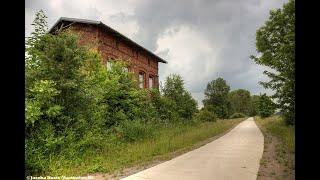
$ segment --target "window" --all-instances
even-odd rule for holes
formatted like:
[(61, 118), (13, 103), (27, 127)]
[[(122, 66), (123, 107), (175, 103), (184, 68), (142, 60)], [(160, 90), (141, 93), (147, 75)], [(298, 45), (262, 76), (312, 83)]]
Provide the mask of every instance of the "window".
[(110, 71), (112, 68), (112, 62), (109, 60), (108, 59), (106, 66), (107, 64), (107, 71)]
[(153, 76), (149, 76), (149, 88), (153, 88), (154, 86), (154, 80)]
[(139, 86), (140, 88), (144, 88), (145, 77), (145, 73), (141, 71), (139, 73)]

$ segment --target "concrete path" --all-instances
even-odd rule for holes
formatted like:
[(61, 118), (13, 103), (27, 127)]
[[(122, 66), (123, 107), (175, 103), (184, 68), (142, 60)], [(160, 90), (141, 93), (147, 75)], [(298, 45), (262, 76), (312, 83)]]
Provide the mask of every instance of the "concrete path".
[(252, 118), (249, 118), (242, 122), (225, 135), (197, 149), (155, 166), (125, 178), (127, 180), (143, 180), (147, 179), (158, 180), (193, 180), (197, 179), (204, 180), (208, 179), (213, 180), (228, 180), (232, 179), (237, 180), (256, 180), (260, 159), (262, 156), (264, 145), (264, 137)]

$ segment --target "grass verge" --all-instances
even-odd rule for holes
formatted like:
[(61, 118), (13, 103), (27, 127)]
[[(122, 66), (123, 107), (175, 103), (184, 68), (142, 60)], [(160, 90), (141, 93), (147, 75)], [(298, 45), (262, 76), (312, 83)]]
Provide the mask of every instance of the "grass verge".
[(204, 145), (208, 139), (223, 133), (227, 131), (245, 119), (246, 118), (236, 118), (238, 119), (220, 120), (213, 122), (208, 122), (192, 124), (190, 123), (176, 123), (162, 126), (157, 129), (156, 136), (131, 143), (120, 142), (116, 141), (106, 141), (102, 150), (97, 151), (93, 150), (87, 153), (82, 157), (73, 161), (60, 159), (59, 158), (53, 159), (50, 168), (50, 172), (45, 174), (59, 176), (63, 175), (68, 176), (92, 174), (96, 173), (109, 174), (118, 174), (125, 169), (137, 166), (147, 166), (154, 163), (170, 159), (188, 150), (199, 147), (200, 145)]
[(294, 126), (285, 125), (284, 121), (278, 116), (273, 116), (268, 118), (263, 119), (259, 117), (255, 117), (255, 121), (263, 133), (265, 139), (264, 150), (263, 155), (260, 162), (260, 166), (257, 179), (294, 179), (295, 169), (295, 130)]

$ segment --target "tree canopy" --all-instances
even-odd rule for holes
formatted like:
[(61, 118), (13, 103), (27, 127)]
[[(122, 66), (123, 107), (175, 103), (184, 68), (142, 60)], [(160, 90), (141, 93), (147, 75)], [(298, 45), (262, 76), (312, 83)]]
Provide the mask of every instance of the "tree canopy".
[(228, 118), (230, 105), (228, 99), (228, 94), (230, 90), (230, 87), (223, 78), (220, 77), (208, 83), (204, 93), (205, 97), (203, 101), (204, 107), (210, 109), (220, 118)]
[(183, 118), (190, 119), (197, 110), (197, 103), (192, 97), (190, 93), (184, 88), (184, 84), (183, 80), (181, 76), (176, 74), (172, 74), (167, 77), (163, 88), (162, 87), (163, 96), (171, 100), (176, 104), (177, 104), (175, 111), (177, 111), (179, 115)]
[(248, 115), (249, 115), (250, 107), (250, 102), (251, 98), (250, 93), (248, 90), (242, 89), (236, 89), (238, 90), (231, 91), (228, 96), (231, 106), (231, 113), (229, 114), (232, 114), (236, 112), (238, 113), (242, 113)]
[(268, 82), (260, 82), (265, 88), (269, 88), (275, 91), (275, 94), (271, 97), (277, 99), (277, 104), (283, 115), (285, 120), (289, 124), (295, 124), (295, 0), (289, 0), (289, 2), (285, 4), (282, 9), (271, 10), (269, 18), (262, 27), (257, 30), (256, 37), (256, 47), (259, 54), (258, 56), (250, 56), (257, 64), (268, 66), (276, 72), (264, 71), (264, 72), (271, 80)]

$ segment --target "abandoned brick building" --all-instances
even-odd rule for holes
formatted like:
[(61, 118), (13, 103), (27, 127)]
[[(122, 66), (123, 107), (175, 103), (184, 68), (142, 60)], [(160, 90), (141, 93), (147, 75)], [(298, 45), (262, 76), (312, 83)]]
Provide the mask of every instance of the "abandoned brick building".
[(68, 28), (80, 35), (80, 44), (84, 44), (90, 42), (98, 42), (95, 47), (102, 56), (104, 64), (108, 67), (110, 66), (110, 60), (122, 59), (129, 62), (129, 66), (127, 70), (134, 73), (138, 79), (140, 88), (149, 88), (154, 87), (159, 88), (158, 62), (167, 63), (166, 61), (156, 55), (133, 41), (106, 25), (99, 21), (86, 20), (82, 19), (70, 18), (61, 17), (53, 26), (48, 32), (53, 33), (59, 29), (64, 29)]

